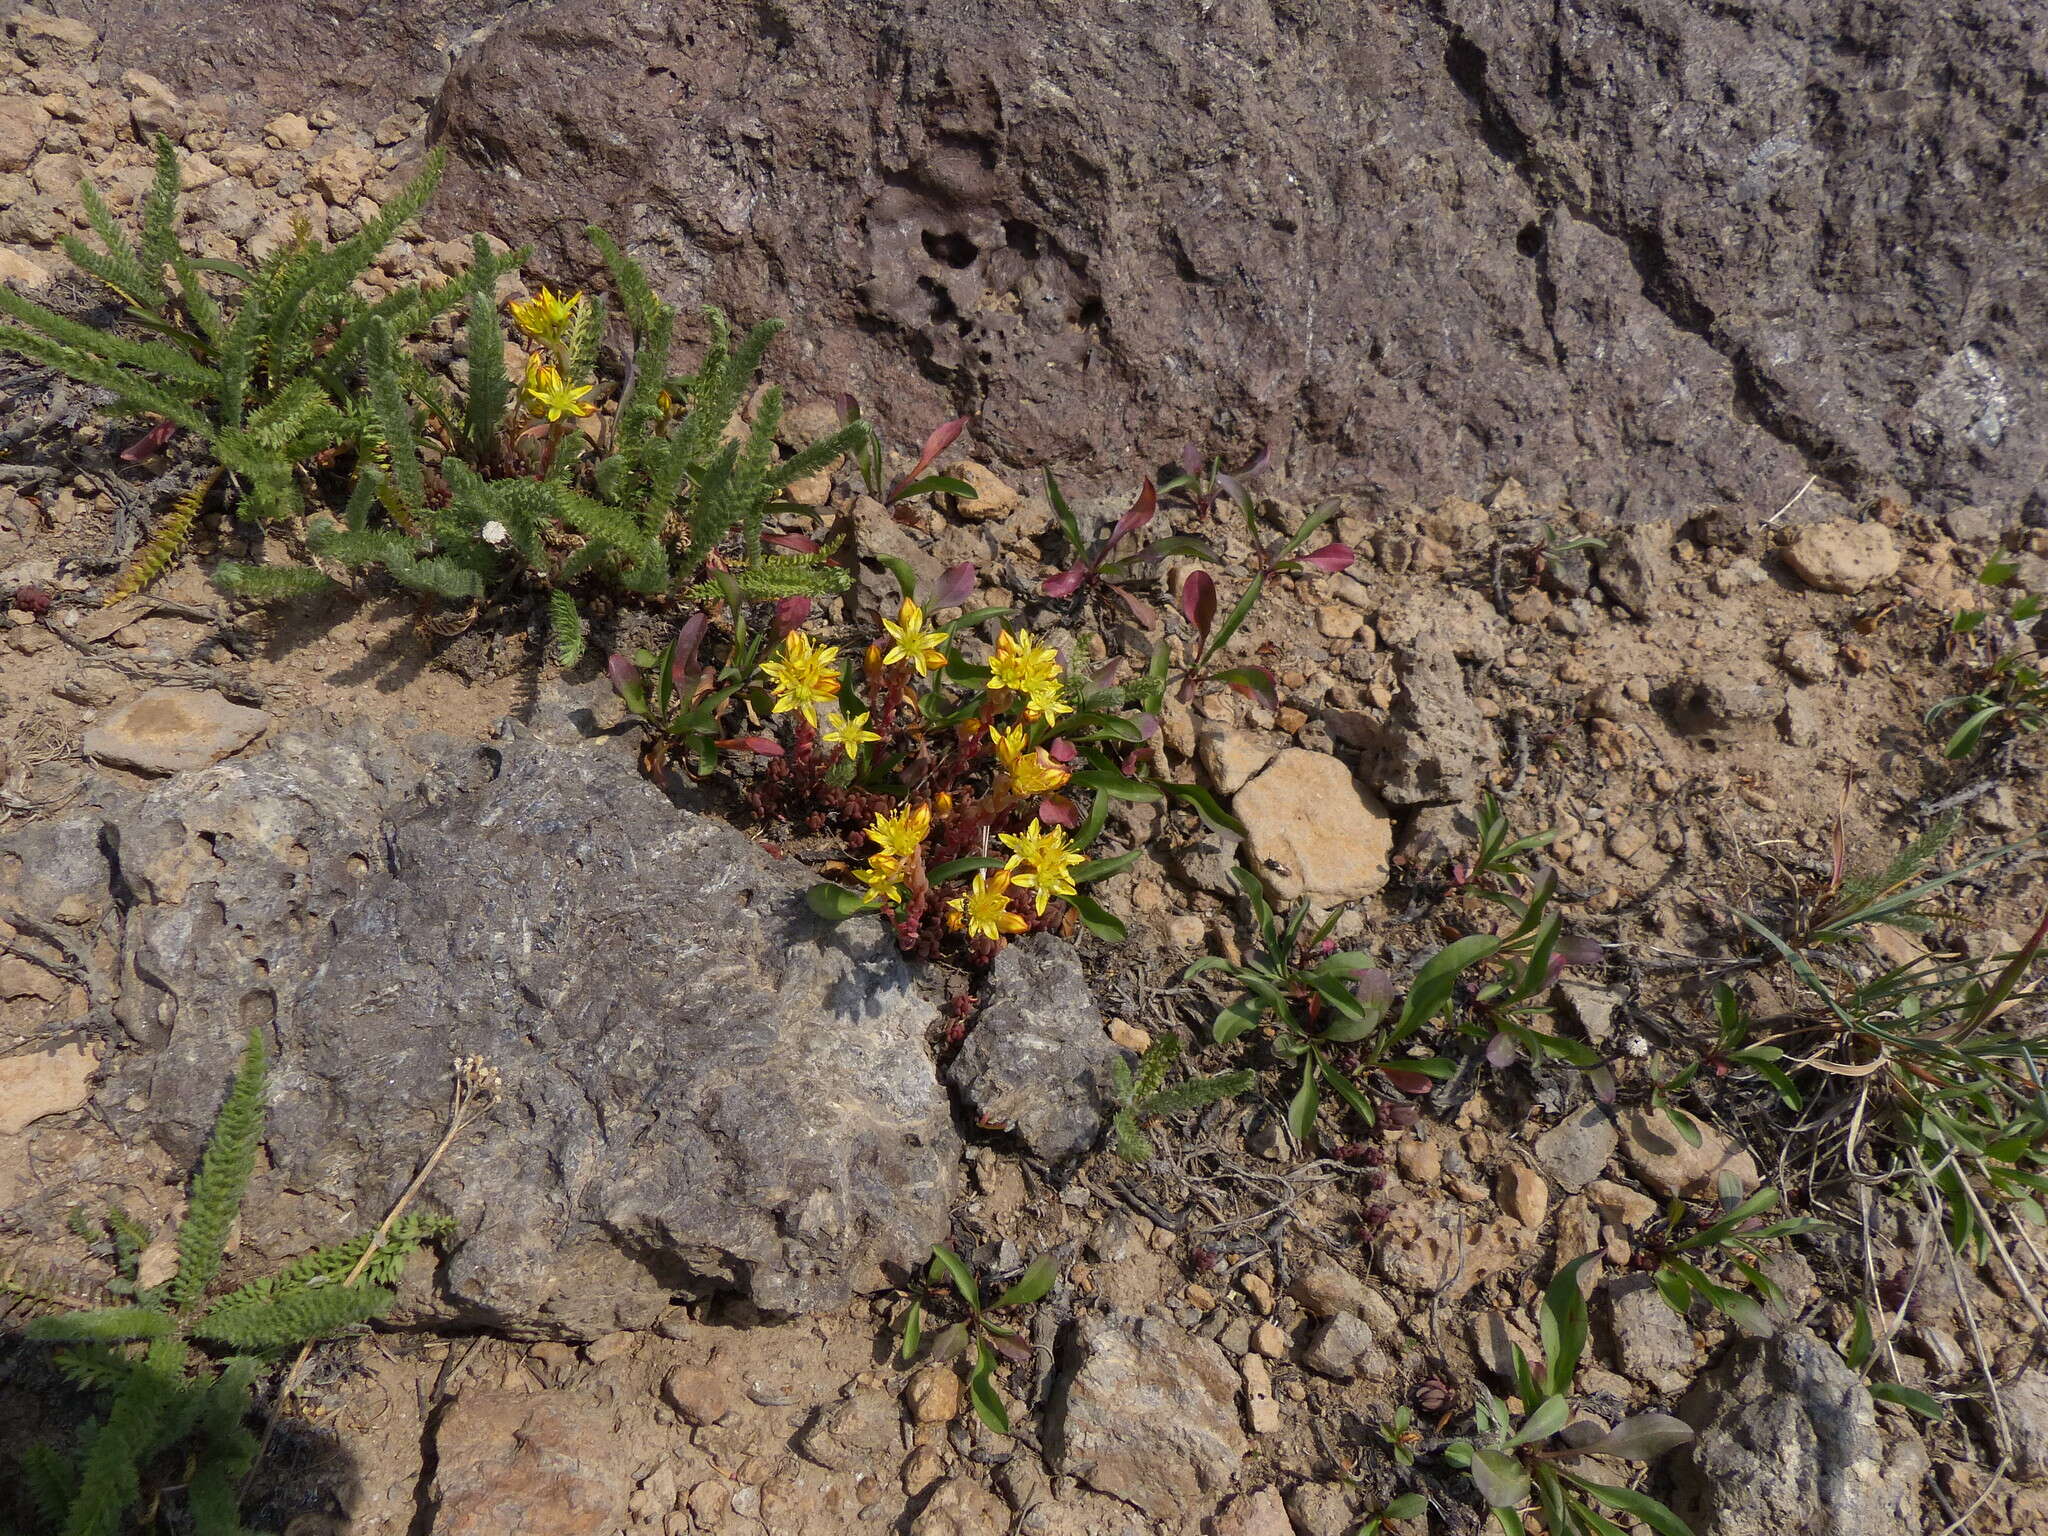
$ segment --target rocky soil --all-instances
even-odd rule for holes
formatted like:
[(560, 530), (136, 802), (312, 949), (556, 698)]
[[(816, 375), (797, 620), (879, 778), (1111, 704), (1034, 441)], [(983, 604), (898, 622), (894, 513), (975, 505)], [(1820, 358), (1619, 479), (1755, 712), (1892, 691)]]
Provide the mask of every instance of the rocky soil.
[[(157, 130), (184, 149), (192, 236), (211, 255), (260, 254), (303, 219), (337, 238), (359, 226), (436, 130), (465, 157), (447, 220), (396, 244), (371, 286), (461, 264), (465, 219), (524, 240), (605, 216), (666, 264), (669, 291), (796, 318), (790, 371), (927, 419), (968, 407), (989, 496), (906, 529), (838, 483), (867, 549), (931, 570), (964, 559), (1073, 654), (1129, 638), (1105, 611), (1039, 602), (1052, 518), (1022, 465), (1101, 473), (1194, 436), (1281, 445), (1287, 510), (1328, 493), (1362, 561), (1345, 575), (1285, 581), (1237, 646), (1280, 678), (1277, 710), (1218, 694), (1162, 722), (1171, 767), (1229, 799), (1273, 888), (1347, 910), (1337, 932), (1398, 971), (1442, 940), (1479, 795), (1496, 792), (1521, 832), (1550, 827), (1572, 923), (1604, 956), (1557, 990), (1558, 1026), (1614, 1060), (1621, 1094), (1604, 1106), (1575, 1072), (1475, 1067), (1387, 1135), (1305, 1150), (1283, 1128), (1284, 1083), (1156, 1130), (1157, 1159), (1126, 1165), (1101, 1144), (1110, 1060), (1178, 1030), (1203, 1068), (1214, 999), (1180, 970), (1250, 942), (1228, 838), (1133, 805), (1112, 833), (1148, 856), (1101, 889), (1131, 941), (1019, 944), (983, 979), (905, 965), (870, 921), (823, 930), (800, 907), (807, 876), (703, 796), (678, 805), (645, 781), (596, 666), (557, 675), (516, 613), (439, 635), (375, 592), (276, 614), (234, 610), (202, 578), (252, 536), (223, 524), (146, 596), (100, 611), (96, 601), (180, 471), (125, 461), (92, 393), (0, 360), (0, 1255), (75, 1265), (74, 1205), (171, 1218), (235, 1039), (259, 1024), (280, 1048), (271, 1138), (231, 1268), (239, 1275), (374, 1221), (439, 1133), (448, 1057), (483, 1053), (506, 1075), (504, 1097), (429, 1188), (461, 1235), (413, 1275), (390, 1325), (325, 1349), (264, 1473), (257, 1526), (297, 1532), (1344, 1536), (1401, 1486), (1432, 1496), (1403, 1534), (1480, 1528), (1462, 1484), (1397, 1470), (1373, 1431), (1406, 1403), (1449, 1425), (1537, 1334), (1532, 1301), (1560, 1262), (1597, 1252), (1583, 1415), (1673, 1410), (1700, 1432), (1647, 1479), (1706, 1536), (2048, 1531), (2048, 1340), (2007, 1271), (1947, 1262), (1923, 1215), (1818, 1183), (1774, 1099), (1723, 1093), (1699, 1148), (1647, 1104), (1707, 1034), (1703, 969), (1745, 951), (1731, 916), (1826, 875), (1837, 821), (1865, 865), (1954, 807), (1960, 852), (2024, 837), (2047, 812), (2034, 753), (1945, 765), (1920, 714), (1956, 686), (1944, 625), (1995, 548), (2048, 591), (2048, 540), (2023, 518), (2042, 448), (2011, 426), (2039, 403), (2040, 300), (1986, 252), (2014, 228), (2026, 98), (2002, 84), (2033, 38), (2016, 8), (1873, 8), (1826, 48), (1833, 17), (1562, 7), (1544, 32), (1476, 6), (1367, 8), (1334, 24), (1246, 5), (1184, 50), (1169, 26), (1114, 54), (1106, 11), (944, 13), (904, 32), (827, 8), (420, 7), (363, 27), (371, 63), (313, 65), (336, 41), (309, 10), (217, 6), (203, 14), (110, 4), (12, 15), (0, 64), (0, 281), (82, 308), (56, 251), (82, 173), (132, 208)], [(1723, 1173), (1842, 1223), (1772, 1261), (1787, 1298), (1766, 1338), (1666, 1308), (1635, 1263), (1663, 1199), (1710, 1196)], [(898, 1367), (891, 1330), (933, 1240), (1000, 1277), (1049, 1252), (1061, 1275), (1000, 1381), (1017, 1433), (982, 1428), (951, 1366)], [(1938, 1426), (1874, 1401), (1833, 1350), (1867, 1285), (1910, 1299), (1887, 1368), (1951, 1406)], [(2044, 883), (2026, 864), (1960, 891), (1933, 942), (1988, 955), (2037, 921)], [(31, 1350), (0, 1339), (0, 1436), (29, 1438), (77, 1411)], [(1893, 158), (1936, 138), (1946, 167), (1897, 182)], [(1937, 96), (1901, 62), (1932, 50), (1956, 67)], [(1055, 26), (1101, 46), (1043, 56), (1029, 39)], [(1754, 1014), (1788, 1000), (1735, 972)], [(1604, 547), (1538, 557), (1574, 533)]]

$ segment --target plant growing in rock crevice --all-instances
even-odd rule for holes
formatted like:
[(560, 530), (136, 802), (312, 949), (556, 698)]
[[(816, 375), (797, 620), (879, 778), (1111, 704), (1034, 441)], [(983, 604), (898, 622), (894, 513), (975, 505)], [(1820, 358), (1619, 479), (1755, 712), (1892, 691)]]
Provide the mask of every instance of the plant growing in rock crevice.
[(1156, 1150), (1143, 1128), (1145, 1122), (1200, 1108), (1251, 1089), (1257, 1076), (1248, 1069), (1186, 1079), (1170, 1088), (1165, 1083), (1183, 1048), (1178, 1035), (1162, 1034), (1145, 1049), (1135, 1073), (1122, 1055), (1112, 1059), (1111, 1070), (1117, 1105), (1111, 1120), (1117, 1155), (1131, 1162), (1148, 1162)]
[[(899, 1361), (907, 1365), (924, 1352), (936, 1363), (972, 1356), (967, 1385), (976, 1416), (992, 1431), (1007, 1435), (1010, 1431), (1008, 1412), (993, 1384), (998, 1357), (1016, 1364), (1030, 1356), (1015, 1327), (997, 1320), (992, 1314), (1030, 1306), (1048, 1294), (1058, 1274), (1052, 1257), (1041, 1257), (992, 1300), (984, 1302), (975, 1275), (953, 1250), (935, 1244), (926, 1285), (901, 1316)], [(932, 1310), (964, 1310), (965, 1316), (945, 1326), (923, 1350)]]

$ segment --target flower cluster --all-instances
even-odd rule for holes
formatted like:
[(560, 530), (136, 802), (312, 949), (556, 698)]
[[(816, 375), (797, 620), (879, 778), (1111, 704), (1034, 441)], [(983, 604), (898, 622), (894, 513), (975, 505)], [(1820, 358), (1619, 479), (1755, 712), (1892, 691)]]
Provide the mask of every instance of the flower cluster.
[(593, 414), (597, 406), (586, 399), (594, 386), (575, 381), (575, 333), (584, 320), (585, 297), (579, 292), (564, 298), (543, 286), (536, 298), (511, 301), (507, 307), (516, 327), (535, 349), (528, 358), (521, 390), (521, 403), (527, 414), (550, 425)]

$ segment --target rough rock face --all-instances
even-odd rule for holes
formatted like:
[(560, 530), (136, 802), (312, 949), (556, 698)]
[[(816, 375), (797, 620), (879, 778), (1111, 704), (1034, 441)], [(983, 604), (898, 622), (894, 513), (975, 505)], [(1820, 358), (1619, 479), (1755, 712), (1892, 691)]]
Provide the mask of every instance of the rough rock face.
[(1922, 1529), (1917, 1488), (1928, 1464), (1925, 1448), (1909, 1431), (1888, 1442), (1880, 1436), (1873, 1401), (1853, 1371), (1826, 1345), (1805, 1330), (1788, 1330), (1767, 1339), (1739, 1341), (1680, 1404), (1680, 1413), (1697, 1431), (1696, 1439), (1669, 1458), (1678, 1493), (1672, 1506), (1700, 1536), (1780, 1536), (1794, 1531), (1817, 1536), (1913, 1536)]
[(1122, 1053), (1109, 1040), (1073, 946), (1051, 934), (1036, 934), (1006, 946), (992, 968), (984, 1006), (948, 1071), (949, 1080), (984, 1121), (1008, 1125), (1031, 1152), (1054, 1163), (1083, 1155), (1100, 1139), (1114, 1105), (1110, 1063)]
[(482, 1054), (506, 1079), (500, 1105), (450, 1150), (426, 1194), (461, 1224), (443, 1280), (454, 1301), (480, 1321), (574, 1337), (647, 1322), (675, 1291), (734, 1289), (772, 1310), (820, 1310), (885, 1283), (884, 1267), (915, 1261), (942, 1232), (959, 1143), (923, 1041), (934, 1016), (874, 924), (820, 925), (803, 907), (804, 871), (768, 860), (732, 828), (672, 805), (615, 750), (522, 744), (476, 763), (473, 785), (333, 739), (288, 738), (276, 750), (175, 779), (102, 826), (119, 871), (100, 870), (125, 903), (122, 1016), (135, 1038), (161, 1047), (104, 1091), (110, 1106), (148, 1082), (143, 1124), (187, 1156), (204, 1136), (242, 1034), (263, 1026), (279, 1058), (268, 1143), (279, 1182), (331, 1211), (381, 1213), (441, 1134), (454, 1055)]
[(1541, 494), (1568, 484), (1582, 505), (1681, 519), (1716, 503), (1768, 507), (1817, 470), (1861, 490), (1892, 483), (1940, 502), (2019, 503), (2043, 481), (2048, 441), (2022, 423), (2048, 406), (2048, 298), (2028, 275), (2048, 259), (2048, 230), (2032, 207), (2044, 128), (2030, 84), (2048, 65), (2033, 0), (1877, 0), (1848, 12), (1819, 0), (1755, 7), (1575, 0), (1541, 8), (1462, 0), (1360, 6), (1292, 0), (935, 0), (914, 13), (841, 1), (443, 0), (394, 9), (299, 0), (178, 7), (147, 0), (69, 0), (108, 34), (107, 55), (189, 92), (242, 91), (250, 114), (306, 109), (308, 89), (372, 122), (402, 96), (437, 95), (436, 120), (460, 156), (441, 218), (542, 242), (545, 261), (588, 260), (577, 232), (593, 218), (618, 230), (678, 297), (800, 322), (799, 382), (816, 391), (851, 389), (903, 429), (972, 408), (981, 437), (1016, 461), (1114, 469), (1185, 438), (1272, 441), (1286, 470), (1320, 488), (1439, 492), (1519, 473)]

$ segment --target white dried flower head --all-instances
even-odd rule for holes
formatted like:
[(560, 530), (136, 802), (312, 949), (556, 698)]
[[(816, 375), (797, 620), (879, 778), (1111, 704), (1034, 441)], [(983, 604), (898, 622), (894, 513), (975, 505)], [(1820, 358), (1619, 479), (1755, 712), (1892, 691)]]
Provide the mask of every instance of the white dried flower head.
[(496, 546), (505, 543), (509, 537), (508, 531), (502, 521), (492, 520), (485, 523), (479, 533), (484, 542)]
[(1624, 1051), (1629, 1057), (1639, 1059), (1646, 1057), (1650, 1050), (1649, 1042), (1640, 1034), (1631, 1034), (1624, 1040)]

